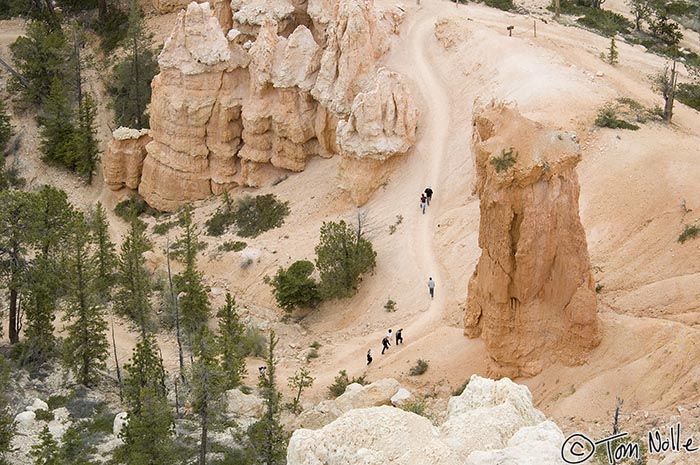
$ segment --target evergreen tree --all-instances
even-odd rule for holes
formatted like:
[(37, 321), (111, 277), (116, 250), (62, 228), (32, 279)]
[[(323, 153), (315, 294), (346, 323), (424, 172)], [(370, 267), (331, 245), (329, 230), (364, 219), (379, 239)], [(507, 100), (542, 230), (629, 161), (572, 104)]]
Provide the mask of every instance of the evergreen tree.
[(7, 188), (9, 185), (9, 180), (5, 168), (5, 154), (8, 143), (13, 135), (14, 131), (10, 121), (10, 117), (7, 113), (4, 101), (0, 101), (0, 191)]
[(27, 289), (28, 265), (28, 257), (32, 240), (32, 232), (35, 226), (33, 213), (36, 209), (35, 194), (19, 191), (0, 191), (0, 278), (2, 283), (7, 291), (9, 303), (8, 322), (8, 334), (11, 344), (19, 343), (19, 334), (21, 326), (20, 316), (22, 312), (22, 297)]
[(258, 385), (262, 392), (265, 408), (263, 418), (249, 427), (248, 432), (251, 452), (255, 459), (255, 463), (266, 465), (281, 465), (286, 463), (286, 450), (289, 436), (284, 430), (280, 422), (281, 404), (281, 395), (276, 386), (276, 377), (275, 379), (277, 360), (274, 356), (274, 351), (278, 342), (275, 332), (271, 331), (266, 360), (266, 370), (260, 376)]
[(145, 266), (144, 253), (152, 248), (145, 234), (146, 225), (135, 216), (132, 216), (130, 228), (122, 244), (118, 263), (117, 292), (115, 297), (114, 308), (118, 314), (128, 317), (140, 328), (141, 334), (144, 339), (151, 326), (151, 310), (149, 299), (152, 289), (151, 278)]
[(65, 241), (74, 218), (75, 213), (67, 198), (66, 193), (46, 184), (41, 188), (36, 197), (35, 210), (36, 214), (33, 235), (33, 243), (36, 255), (30, 268), (28, 290), (30, 301), (26, 309), (27, 327), (25, 332), (27, 339), (26, 350), (23, 357), (23, 363), (41, 364), (54, 354), (55, 342), (54, 323), (57, 301), (64, 281), (63, 256)]
[(95, 287), (98, 294), (103, 301), (109, 300), (111, 288), (115, 280), (115, 275), (114, 270), (117, 263), (117, 257), (115, 251), (115, 245), (111, 240), (109, 234), (109, 224), (107, 220), (106, 212), (100, 201), (97, 203), (91, 217), (91, 228), (95, 243), (97, 248), (95, 257), (96, 261), (98, 278)]
[(128, 422), (122, 430), (120, 437), (125, 443), (114, 452), (115, 462), (129, 465), (159, 465), (169, 463), (174, 463), (173, 420), (172, 412), (167, 402), (167, 393), (164, 382), (165, 373), (154, 337), (147, 334), (137, 343), (130, 364), (125, 365), (126, 377), (124, 387), (124, 395), (128, 413)]
[(315, 379), (311, 377), (308, 368), (303, 367), (295, 372), (294, 376), (288, 378), (288, 384), (291, 389), (296, 390), (296, 395), (288, 406), (288, 407), (293, 413), (297, 414), (301, 413), (302, 409), (300, 398), (303, 391), (305, 389), (312, 386)]
[(191, 369), (191, 388), (190, 401), (193, 413), (199, 417), (201, 427), (199, 465), (206, 465), (206, 457), (208, 441), (208, 430), (211, 423), (216, 420), (217, 413), (221, 411), (221, 400), (226, 388), (223, 370), (217, 360), (216, 342), (212, 334), (206, 326), (202, 326), (196, 338), (194, 354), (195, 360)]
[(18, 72), (23, 77), (24, 83), (15, 77), (10, 78), (9, 89), (19, 94), (23, 101), (30, 104), (40, 104), (48, 97), (53, 82), (64, 83), (70, 81), (70, 70), (67, 66), (68, 44), (65, 36), (60, 29), (53, 29), (41, 21), (32, 21), (28, 25), (24, 36), (20, 36), (10, 47), (13, 61)]
[(58, 442), (53, 437), (48, 428), (47, 424), (43, 429), (39, 436), (39, 443), (31, 447), (31, 451), (30, 453), (34, 458), (34, 465), (63, 465), (60, 456)]
[(240, 321), (235, 301), (231, 294), (227, 292), (226, 297), (226, 304), (216, 313), (219, 320), (218, 326), (219, 334), (217, 340), (218, 350), (221, 355), (221, 366), (224, 373), (224, 383), (226, 389), (232, 389), (240, 385), (246, 373), (245, 357), (242, 353), (241, 347), (241, 343), (244, 331), (244, 327)]
[(609, 64), (614, 65), (618, 63), (618, 53), (615, 38), (611, 38), (611, 39), (608, 56), (608, 60)]
[(84, 425), (74, 424), (69, 427), (61, 438), (62, 444), (60, 450), (60, 457), (64, 465), (98, 465), (98, 463), (87, 459), (88, 454), (94, 454), (96, 449), (94, 446), (88, 445), (81, 435), (79, 428)]
[(321, 293), (324, 298), (341, 298), (348, 297), (356, 293), (363, 273), (372, 270), (376, 264), (376, 253), (373, 249), (371, 242), (362, 236), (361, 227), (355, 229), (343, 221), (337, 222), (324, 222), (320, 231), (320, 243), (315, 247), (316, 257), (316, 266), (319, 270), (321, 279), (320, 288)]
[(0, 355), (0, 465), (9, 465), (6, 458), (6, 454), (10, 449), (12, 439), (15, 433), (15, 426), (14, 417), (10, 407), (10, 400), (9, 396), (10, 388), (10, 368), (4, 356)]
[(96, 259), (89, 226), (81, 214), (76, 220), (68, 242), (67, 274), (68, 293), (67, 298), (68, 304), (63, 321), (68, 321), (65, 357), (67, 365), (75, 371), (77, 381), (89, 387), (96, 380), (97, 370), (104, 368), (109, 346), (106, 336), (107, 326), (101, 300), (96, 290), (99, 280)]
[(40, 132), (42, 160), (46, 162), (60, 165), (70, 169), (75, 169), (76, 163), (76, 129), (73, 123), (73, 109), (63, 83), (58, 77), (52, 81), (49, 94), (43, 107), (43, 115), (37, 119), (41, 127)]
[(139, 128), (149, 127), (148, 116), (145, 112), (151, 97), (151, 81), (158, 72), (158, 66), (155, 55), (152, 49), (152, 36), (145, 32), (143, 14), (137, 2), (132, 0), (128, 24), (127, 36), (124, 44), (126, 53), (125, 57), (114, 66), (108, 90), (112, 98), (111, 108), (115, 111), (115, 125)]
[(274, 290), (273, 292), (278, 305), (286, 311), (290, 312), (297, 307), (315, 307), (320, 301), (320, 293), (318, 289), (318, 284), (311, 276), (315, 266), (310, 261), (304, 260), (294, 262), (288, 269), (280, 267), (270, 283)]
[(176, 277), (175, 281), (177, 292), (183, 294), (177, 299), (182, 317), (182, 325), (187, 335), (191, 338), (198, 333), (202, 325), (206, 324), (210, 310), (208, 297), (202, 281), (202, 273), (198, 271), (196, 263), (197, 255), (201, 248), (196, 227), (193, 223), (191, 210), (188, 206), (183, 211), (180, 217), (180, 223), (183, 229), (183, 235), (179, 242), (179, 256), (183, 260), (185, 267), (182, 273)]
[(91, 184), (93, 172), (95, 169), (99, 154), (98, 143), (96, 136), (95, 120), (97, 113), (97, 106), (95, 101), (91, 94), (87, 93), (83, 97), (79, 107), (77, 126), (75, 130), (75, 171), (80, 175), (85, 177), (88, 184)]

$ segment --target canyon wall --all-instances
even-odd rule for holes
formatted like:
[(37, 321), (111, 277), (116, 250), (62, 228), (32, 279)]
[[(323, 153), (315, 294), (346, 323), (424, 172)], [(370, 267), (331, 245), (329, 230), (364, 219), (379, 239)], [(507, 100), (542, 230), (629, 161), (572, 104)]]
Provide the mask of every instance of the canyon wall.
[(598, 344), (600, 339), (596, 309), (597, 302), (585, 234), (579, 218), (579, 186), (575, 168), (581, 157), (575, 135), (562, 131), (548, 130), (520, 115), (516, 109), (500, 103), (492, 103), (484, 107), (475, 107), (473, 122), (473, 147), (477, 176), (475, 189), (480, 199), (479, 245), (483, 252), (468, 286), (468, 300), (464, 323), (466, 336), (484, 338), (490, 355), (498, 366), (498, 374), (507, 376), (534, 375), (549, 363), (558, 360), (568, 364), (583, 363), (587, 351)]
[[(148, 146), (137, 190), (152, 207), (169, 212), (190, 201), (202, 199), (238, 186), (256, 187), (281, 177), (286, 172), (302, 171), (311, 157), (341, 156), (339, 186), (360, 206), (388, 176), (390, 157), (407, 152), (414, 143), (418, 112), (403, 76), (380, 67), (381, 58), (390, 47), (390, 35), (397, 32), (402, 16), (393, 9), (383, 12), (364, 0), (311, 0), (304, 2), (257, 0), (234, 0), (230, 3), (217, 1), (213, 4), (192, 2), (178, 14), (176, 24), (159, 57), (160, 73), (153, 79), (150, 115), (152, 141)], [(105, 160), (104, 172), (116, 170), (111, 160)]]

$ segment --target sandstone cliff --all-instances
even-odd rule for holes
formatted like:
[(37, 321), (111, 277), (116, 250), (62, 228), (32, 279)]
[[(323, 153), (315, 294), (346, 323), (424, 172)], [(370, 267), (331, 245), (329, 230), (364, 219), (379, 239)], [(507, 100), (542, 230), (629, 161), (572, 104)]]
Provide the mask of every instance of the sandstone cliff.
[(503, 104), (493, 104), (475, 109), (473, 121), (473, 150), (477, 172), (476, 191), (480, 199), (480, 219), (479, 242), (482, 253), (468, 287), (468, 300), (465, 318), (465, 335), (484, 338), (491, 356), (500, 367), (499, 373), (511, 376), (536, 374), (548, 363), (557, 359), (567, 363), (581, 363), (588, 349), (597, 345), (600, 339), (596, 311), (597, 303), (585, 235), (578, 213), (579, 186), (575, 168), (581, 156), (574, 134), (546, 129), (522, 116), (514, 109)]
[(299, 2), (275, 2), (267, 0), (239, 0), (230, 4), (217, 0), (214, 5), (191, 3), (178, 16), (176, 24), (159, 57), (160, 74), (154, 78), (150, 114), (152, 142), (148, 145), (139, 192), (150, 205), (161, 210), (172, 210), (189, 201), (202, 199), (239, 185), (258, 186), (279, 176), (282, 171), (302, 171), (310, 157), (342, 155), (339, 186), (349, 191), (354, 202), (361, 205), (384, 180), (392, 165), (386, 162), (394, 155), (404, 153), (414, 144), (418, 113), (402, 75), (380, 68), (379, 61), (389, 47), (389, 36), (403, 17), (393, 9), (382, 13), (365, 0), (334, 0)]
[(144, 159), (146, 155), (146, 146), (151, 140), (148, 129), (138, 130), (121, 127), (113, 131), (113, 137), (106, 150), (102, 161), (105, 184), (112, 190), (118, 190), (124, 187), (132, 189), (137, 189), (140, 183)]
[(324, 464), (329, 465), (383, 465), (389, 463), (412, 465), (438, 465), (514, 463), (522, 465), (561, 465), (560, 449), (564, 439), (559, 428), (534, 407), (529, 390), (506, 379), (495, 381), (473, 375), (461, 396), (450, 398), (446, 421), (436, 428), (427, 418), (393, 407), (385, 406), (350, 410), (335, 421), (318, 430), (301, 429), (294, 432), (288, 447), (287, 464), (294, 465)]

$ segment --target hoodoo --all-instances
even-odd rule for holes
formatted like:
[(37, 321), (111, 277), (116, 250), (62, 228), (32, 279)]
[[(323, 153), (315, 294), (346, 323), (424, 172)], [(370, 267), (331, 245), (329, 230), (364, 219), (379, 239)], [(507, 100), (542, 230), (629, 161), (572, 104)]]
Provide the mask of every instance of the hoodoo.
[(480, 199), (479, 245), (483, 251), (468, 287), (468, 301), (464, 322), (466, 336), (484, 338), (491, 357), (498, 365), (498, 374), (512, 376), (537, 374), (547, 363), (558, 360), (571, 365), (582, 362), (587, 351), (599, 343), (600, 338), (596, 313), (597, 302), (585, 234), (578, 213), (579, 186), (575, 168), (580, 159), (579, 146), (573, 133), (547, 129), (519, 114), (516, 109), (502, 103), (493, 103), (475, 108), (473, 122), (473, 147), (477, 176), (475, 189)]

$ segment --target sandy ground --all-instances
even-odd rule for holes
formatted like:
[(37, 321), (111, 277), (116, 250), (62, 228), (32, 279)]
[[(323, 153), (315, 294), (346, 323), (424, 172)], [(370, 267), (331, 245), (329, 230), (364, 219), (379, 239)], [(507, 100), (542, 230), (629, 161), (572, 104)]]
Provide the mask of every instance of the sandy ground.
[[(322, 221), (344, 219), (354, 222), (358, 211), (336, 185), (336, 160), (313, 159), (306, 170), (273, 187), (260, 189), (256, 193), (272, 192), (290, 203), (291, 213), (283, 227), (246, 241), (250, 248), (240, 253), (215, 253), (218, 244), (236, 237), (206, 238), (208, 245), (201, 262), (215, 307), (222, 303), (225, 289), (235, 294), (246, 321), (278, 331), (281, 381), (303, 364), (303, 351), (314, 341), (321, 342), (320, 357), (308, 363), (316, 382), (305, 398), (309, 403), (321, 400), (338, 371), (345, 368), (351, 376), (365, 374), (371, 381), (391, 375), (416, 392), (436, 394), (442, 401), (472, 373), (485, 374), (490, 361), (481, 341), (464, 338), (461, 327), (467, 283), (480, 254), (477, 239), (479, 220), (478, 199), (472, 194), (474, 172), (470, 151), (472, 109), (475, 100), (503, 99), (515, 102), (526, 116), (553, 127), (577, 131), (584, 155), (578, 171), (581, 186), (580, 209), (597, 282), (602, 285), (599, 308), (604, 340), (580, 367), (551, 366), (534, 378), (516, 380), (529, 386), (537, 405), (566, 431), (585, 430), (597, 436), (607, 432), (616, 397), (624, 398), (623, 426), (638, 431), (680, 419), (689, 431), (700, 437), (698, 398), (700, 347), (700, 239), (680, 244), (676, 240), (684, 225), (700, 218), (700, 114), (677, 102), (672, 126), (649, 122), (636, 132), (594, 128), (593, 121), (599, 107), (617, 97), (632, 97), (647, 106), (661, 105), (663, 100), (652, 91), (649, 76), (664, 68), (664, 58), (646, 53), (642, 47), (619, 43), (620, 64), (613, 67), (598, 57), (609, 45), (608, 39), (548, 20), (550, 15), (533, 6), (531, 15), (515, 15), (477, 5), (457, 6), (443, 0), (422, 0), (420, 6), (405, 3), (406, 17), (384, 64), (407, 75), (421, 110), (418, 144), (400, 161), (390, 180), (362, 209), (368, 234), (378, 253), (376, 271), (364, 279), (359, 295), (347, 300), (325, 303), (317, 310), (284, 323), (263, 277), (301, 258), (312, 258)], [(85, 207), (100, 198), (110, 210), (126, 193), (110, 193), (97, 179), (93, 188), (84, 188), (64, 173), (43, 167), (34, 157), (26, 157), (25, 175), (37, 183), (49, 181), (69, 190), (70, 198)], [(434, 36), (434, 22), (442, 17), (458, 18), (457, 45), (446, 51)], [(405, 344), (382, 355), (380, 341), (387, 329), (403, 327)], [(135, 338), (122, 323), (116, 322), (120, 358), (125, 361)], [(162, 350), (170, 371), (177, 369), (177, 354), (172, 336), (162, 336)], [(428, 184), (435, 190), (435, 199), (424, 216), (418, 208), (418, 195)], [(3, 22), (0, 28), (0, 55), (6, 56), (6, 46), (19, 23)], [(148, 260), (162, 274), (165, 238), (156, 237), (156, 247)], [(202, 223), (217, 208), (219, 198), (198, 202), (196, 216)], [(163, 38), (175, 15), (150, 18), (158, 37)], [(429, 371), (421, 377), (409, 377), (408, 370), (419, 357), (430, 361)], [(437, 284), (435, 301), (429, 298), (426, 282), (431, 275)], [(23, 116), (16, 126), (30, 135), (37, 132)], [(115, 240), (126, 229), (122, 221), (112, 217)], [(397, 302), (398, 311), (389, 314), (383, 307), (389, 297)], [(393, 235), (388, 230), (398, 214), (404, 218)], [(365, 353), (372, 347), (375, 361), (366, 368)], [(244, 256), (256, 255), (253, 265), (242, 267)], [(507, 37), (506, 25), (515, 25), (514, 37)], [(393, 6), (395, 1), (381, 0), (379, 6)], [(250, 360), (251, 374), (260, 361)], [(236, 189), (235, 196), (252, 190)], [(621, 9), (625, 2), (610, 1)], [(683, 199), (689, 211), (680, 208)]]

